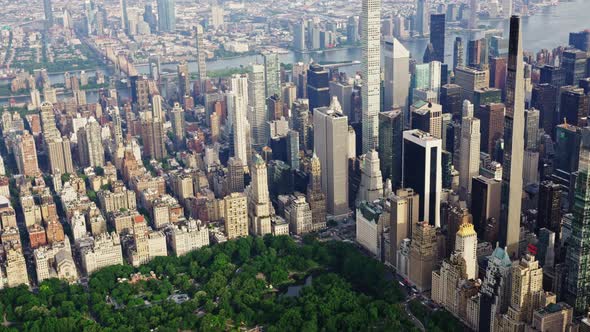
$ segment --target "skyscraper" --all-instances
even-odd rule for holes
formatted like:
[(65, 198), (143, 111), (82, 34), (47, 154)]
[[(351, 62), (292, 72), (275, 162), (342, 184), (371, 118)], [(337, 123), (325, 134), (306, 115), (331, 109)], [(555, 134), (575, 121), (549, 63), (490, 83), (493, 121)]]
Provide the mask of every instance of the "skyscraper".
[(381, 11), (381, 0), (362, 0), (362, 71), (363, 84), (361, 89), (362, 111), (362, 152), (367, 153), (372, 149), (377, 148), (378, 142), (378, 113), (380, 112), (381, 98), (380, 88), (381, 86), (381, 35), (380, 31)]
[(14, 153), (16, 161), (19, 174), (26, 176), (36, 176), (40, 174), (37, 156), (35, 141), (34, 137), (26, 130), (22, 135), (18, 135), (16, 140), (15, 149)]
[(293, 42), (293, 46), (295, 50), (300, 51), (305, 51), (306, 49), (305, 27), (305, 21), (302, 20), (294, 24), (294, 29), (293, 36), (294, 34)]
[(571, 86), (567, 87), (563, 87), (564, 91), (561, 92), (560, 96), (559, 110), (560, 108), (560, 118), (564, 120), (569, 124), (581, 127), (586, 126), (590, 101), (590, 97), (584, 93), (583, 89)]
[(561, 62), (561, 66), (565, 73), (565, 84), (572, 85), (577, 85), (580, 80), (586, 76), (586, 62), (588, 57), (586, 52), (575, 49), (564, 51), (562, 57)]
[(175, 5), (175, 0), (157, 0), (158, 24), (158, 28), (160, 32), (173, 32), (176, 28)]
[(442, 141), (421, 130), (408, 130), (403, 133), (403, 186), (414, 189), (420, 196), (420, 201), (419, 220), (425, 221), (440, 228), (440, 204), (442, 185), (442, 171), (441, 167), (442, 149)]
[(361, 160), (360, 170), (361, 172), (361, 180), (356, 201), (359, 202), (364, 201), (371, 202), (380, 198), (383, 196), (383, 181), (380, 166), (379, 156), (376, 150), (371, 150), (363, 156)]
[(179, 103), (175, 103), (174, 106), (170, 112), (170, 121), (172, 125), (172, 131), (174, 138), (175, 142), (178, 144), (183, 141), (185, 134), (185, 117), (184, 119), (185, 114), (184, 110)]
[(321, 179), (323, 192), (326, 193), (326, 204), (328, 213), (334, 215), (342, 215), (348, 213), (348, 160), (347, 156), (348, 148), (348, 118), (345, 116), (327, 107), (316, 108), (313, 114), (314, 140), (314, 150), (320, 162), (321, 168)]
[(251, 70), (248, 75), (248, 119), (251, 130), (252, 146), (259, 150), (267, 144), (268, 136), (269, 136), (266, 132), (267, 127), (268, 115), (266, 111), (265, 92), (265, 87), (264, 66), (257, 64), (251, 64)]
[(228, 117), (231, 121), (231, 125), (233, 136), (233, 144), (234, 156), (238, 158), (244, 163), (244, 161), (249, 160), (249, 151), (250, 149), (248, 145), (249, 139), (248, 137), (250, 129), (249, 123), (247, 117), (248, 93), (248, 78), (244, 75), (233, 75), (230, 82), (231, 92), (227, 94), (227, 99)]
[(358, 23), (358, 18), (354, 16), (349, 16), (347, 22), (347, 43), (350, 44), (354, 44), (358, 42), (359, 38)]
[(53, 10), (51, 0), (43, 0), (44, 7), (44, 11), (46, 23), (48, 27), (49, 27), (53, 26), (54, 22), (53, 15)]
[(77, 133), (78, 143), (79, 163), (84, 167), (91, 167), (104, 166), (104, 150), (101, 138), (101, 131), (102, 129), (99, 123), (92, 117), (88, 121), (88, 122), (84, 128), (80, 128)]
[(121, 27), (127, 34), (129, 31), (129, 24), (127, 8), (127, 0), (120, 0), (121, 20)]
[(263, 56), (264, 61), (265, 77), (265, 95), (266, 99), (276, 95), (281, 99), (281, 90), (280, 69), (280, 65), (279, 58), (277, 53), (264, 53)]
[(588, 213), (590, 206), (590, 128), (582, 128), (582, 140), (579, 157), (579, 167), (575, 187), (575, 201), (573, 209), (573, 213), (572, 230), (568, 242), (565, 265), (567, 266), (566, 286), (568, 302), (572, 304), (577, 312), (582, 313), (586, 311), (590, 302), (590, 270), (587, 265), (590, 260), (590, 246), (588, 245), (590, 229), (590, 213)]
[(456, 37), (455, 41), (454, 42), (453, 65), (453, 72), (457, 67), (461, 66), (464, 66), (464, 49), (463, 42), (461, 37)]
[(249, 205), (249, 209), (250, 229), (253, 234), (261, 236), (271, 233), (271, 205), (268, 184), (267, 167), (265, 162), (259, 154), (255, 154), (253, 158), (251, 168), (251, 176), (252, 178), (250, 190)]
[(538, 151), (539, 131), (539, 122), (540, 114), (538, 110), (533, 108), (531, 109), (525, 110), (525, 150)]
[(141, 135), (144, 146), (143, 152), (146, 157), (154, 159), (159, 160), (163, 158), (167, 155), (167, 151), (164, 144), (165, 136), (165, 131), (163, 127), (163, 122), (158, 119), (150, 119), (144, 120), (141, 124)]
[(502, 184), (500, 232), (500, 247), (506, 247), (510, 257), (518, 257), (519, 238), (520, 230), (521, 202), (523, 182), (523, 175), (524, 127), (524, 75), (523, 54), (519, 16), (511, 16), (510, 23), (509, 56), (506, 86), (506, 109), (504, 131), (504, 150)]
[(322, 190), (321, 169), (320, 158), (314, 153), (310, 161), (310, 173), (307, 191), (307, 200), (312, 211), (313, 231), (326, 228), (326, 197)]
[(315, 108), (329, 106), (330, 102), (329, 79), (329, 74), (328, 70), (316, 63), (312, 63), (307, 72), (307, 96), (309, 100), (309, 109), (313, 114)]
[(433, 59), (442, 63), (446, 62), (445, 61), (445, 22), (446, 14), (430, 14), (430, 42), (432, 45), (434, 50)]
[(552, 231), (559, 237), (561, 226), (561, 189), (559, 185), (550, 181), (542, 181), (539, 187), (539, 199), (536, 229), (546, 228)]
[[(197, 57), (198, 75), (198, 79), (201, 83), (202, 90), (204, 86), (204, 81), (207, 77), (206, 60), (206, 56), (204, 44), (203, 40), (204, 38), (204, 31), (202, 25), (197, 25), (195, 30), (196, 44)], [(201, 93), (205, 93), (206, 91), (201, 91)]]
[(399, 108), (391, 111), (379, 113), (379, 149), (381, 165), (381, 171), (384, 179), (390, 179), (393, 188), (397, 189), (401, 186), (402, 178), (402, 138), (404, 125), (403, 122), (403, 113)]
[(384, 39), (384, 57), (383, 108), (383, 112), (391, 111), (393, 107), (398, 106), (404, 113), (408, 109), (409, 99), (408, 101), (410, 81), (409, 64), (410, 53), (396, 38), (392, 37)]
[(419, 36), (423, 37), (427, 35), (429, 30), (429, 20), (428, 22), (429, 15), (429, 11), (428, 0), (417, 0), (417, 6), (416, 13), (414, 19), (414, 33)]
[(233, 239), (239, 237), (248, 236), (248, 197), (243, 193), (232, 193), (224, 198), (224, 210), (225, 232), (228, 239)]
[(559, 117), (556, 111), (557, 101), (557, 89), (553, 86), (546, 83), (537, 84), (533, 87), (531, 101), (531, 106), (539, 110), (540, 114), (540, 126), (544, 129), (545, 133), (551, 135), (552, 138), (555, 138), (555, 127), (559, 122), (558, 117)]
[(473, 105), (469, 101), (465, 100), (463, 104), (463, 116), (461, 124), (461, 135), (459, 169), (459, 179), (460, 193), (464, 199), (468, 198), (472, 188), (472, 178), (479, 174), (480, 144), (481, 135), (480, 132), (480, 120), (473, 117)]
[(476, 279), (478, 274), (477, 272), (478, 268), (477, 263), (477, 235), (474, 229), (474, 225), (470, 223), (464, 223), (459, 226), (459, 230), (456, 234), (455, 239), (455, 251), (461, 255), (465, 261), (467, 279)]

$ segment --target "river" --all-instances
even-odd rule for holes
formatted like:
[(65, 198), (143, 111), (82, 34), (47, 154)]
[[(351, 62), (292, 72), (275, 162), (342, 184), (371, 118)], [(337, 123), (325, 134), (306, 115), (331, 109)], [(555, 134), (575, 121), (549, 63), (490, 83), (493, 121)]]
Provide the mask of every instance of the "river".
[[(525, 51), (537, 52), (542, 49), (551, 49), (568, 43), (569, 33), (579, 31), (590, 28), (590, 22), (587, 17), (590, 10), (590, 0), (574, 0), (561, 3), (557, 6), (546, 6), (533, 16), (522, 18), (523, 47)], [(280, 55), (280, 62), (289, 64), (301, 61), (308, 62), (312, 59), (317, 62), (348, 62), (361, 60), (361, 48), (344, 48), (320, 52), (304, 53), (290, 52)], [(251, 63), (262, 63), (262, 56), (254, 55), (209, 61), (207, 65), (208, 70), (216, 70), (246, 66)], [(447, 30), (446, 39), (445, 57), (447, 63), (452, 63), (453, 44), (456, 36), (461, 36), (465, 42), (471, 39), (471, 33), (466, 31), (457, 31)], [(428, 39), (415, 39), (402, 42), (414, 57), (420, 61), (428, 42)], [(488, 25), (490, 29), (501, 29), (504, 33), (504, 38), (508, 36), (509, 20), (481, 20), (480, 24)], [(360, 70), (360, 64), (343, 67), (340, 69), (350, 75)], [(51, 83), (63, 83), (63, 74), (50, 74)], [(161, 67), (172, 72), (176, 70), (176, 64), (166, 64)], [(189, 69), (192, 73), (197, 71), (196, 62), (189, 62)], [(95, 102), (97, 97), (96, 93), (89, 93), (88, 102)], [(148, 66), (139, 66), (138, 71), (144, 74), (148, 72)], [(26, 98), (18, 98), (17, 102), (22, 102)], [(88, 71), (90, 76), (94, 75), (94, 71)], [(100, 71), (106, 71), (102, 67)], [(5, 103), (4, 99), (0, 104)]]

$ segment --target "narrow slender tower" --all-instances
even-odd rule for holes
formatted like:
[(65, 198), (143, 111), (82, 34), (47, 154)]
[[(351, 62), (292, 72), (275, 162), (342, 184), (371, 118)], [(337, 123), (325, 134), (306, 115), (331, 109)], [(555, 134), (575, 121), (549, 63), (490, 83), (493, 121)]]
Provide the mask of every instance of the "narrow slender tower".
[(509, 53), (506, 86), (506, 107), (504, 133), (504, 152), (501, 199), (500, 234), (500, 247), (507, 247), (507, 252), (511, 258), (518, 258), (520, 225), (521, 203), (523, 180), (524, 128), (524, 75), (523, 54), (519, 16), (511, 16), (510, 24)]
[(380, 94), (381, 78), (380, 70), (381, 64), (381, 42), (380, 38), (381, 12), (381, 0), (362, 0), (362, 68), (363, 82), (361, 94), (362, 96), (362, 152), (367, 153), (372, 149), (377, 148), (378, 140), (378, 115), (380, 111), (381, 98)]

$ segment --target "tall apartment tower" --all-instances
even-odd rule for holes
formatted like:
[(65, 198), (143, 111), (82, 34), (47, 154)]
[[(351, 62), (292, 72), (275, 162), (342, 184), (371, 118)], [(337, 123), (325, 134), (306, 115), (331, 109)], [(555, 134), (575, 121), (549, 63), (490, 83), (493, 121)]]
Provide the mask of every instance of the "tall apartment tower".
[(158, 28), (160, 32), (173, 32), (176, 28), (175, 5), (175, 0), (157, 0), (158, 24)]
[(18, 135), (17, 138), (14, 153), (19, 173), (25, 176), (36, 176), (40, 174), (40, 172), (37, 157), (37, 152), (34, 137), (26, 130), (22, 135)]
[(267, 143), (268, 137), (269, 136), (266, 132), (267, 127), (268, 115), (266, 111), (265, 90), (265, 86), (264, 65), (254, 64), (251, 67), (251, 71), (248, 75), (248, 119), (251, 129), (252, 144), (257, 150), (261, 150)]
[(428, 22), (429, 15), (429, 11), (428, 0), (417, 0), (417, 8), (415, 17), (414, 22), (415, 22), (414, 27), (414, 33), (422, 37), (427, 36), (429, 29), (429, 20)]
[(566, 281), (567, 299), (577, 313), (585, 313), (590, 303), (590, 269), (588, 269), (587, 263), (590, 259), (590, 239), (587, 234), (590, 234), (590, 214), (587, 212), (590, 208), (590, 129), (587, 127), (582, 129), (582, 139), (579, 157), (578, 176), (576, 177), (574, 203), (573, 210), (572, 231), (568, 241), (565, 266), (567, 267)]
[(127, 0), (120, 0), (121, 20), (121, 27), (127, 34), (129, 30), (129, 24), (127, 8)]
[(379, 156), (376, 150), (372, 149), (362, 157), (360, 166), (361, 176), (361, 181), (357, 196), (357, 202), (365, 201), (372, 202), (382, 197), (383, 197), (383, 183), (382, 174), (380, 168), (380, 163)]
[(51, 0), (45, 0), (43, 1), (44, 5), (44, 11), (46, 23), (48, 27), (54, 26), (53, 25), (54, 21), (53, 14), (53, 10)]
[(170, 113), (170, 119), (172, 126), (172, 131), (174, 139), (177, 144), (183, 141), (185, 134), (185, 125), (184, 110), (179, 103), (175, 103)]
[(477, 263), (477, 234), (474, 229), (474, 225), (470, 223), (464, 223), (459, 226), (459, 230), (456, 234), (455, 243), (455, 251), (459, 253), (465, 260), (467, 279), (476, 279), (478, 274), (477, 272), (478, 268)]
[[(207, 77), (206, 60), (206, 56), (204, 44), (203, 40), (204, 38), (204, 30), (201, 25), (197, 25), (195, 30), (197, 58), (198, 72), (198, 79), (201, 83), (202, 88), (204, 86), (203, 82)], [(206, 91), (201, 91), (202, 94)]]
[(307, 200), (312, 211), (312, 216), (313, 230), (315, 231), (326, 227), (326, 198), (324, 192), (322, 191), (321, 170), (322, 166), (320, 160), (316, 154), (314, 153), (310, 161), (310, 177), (307, 190)]
[(521, 204), (523, 181), (524, 127), (524, 75), (523, 54), (519, 16), (511, 16), (510, 24), (509, 54), (506, 87), (506, 107), (504, 131), (504, 150), (502, 184), (500, 228), (500, 246), (507, 248), (508, 255), (512, 257), (518, 257), (520, 226)]
[(281, 98), (281, 91), (280, 68), (280, 63), (279, 58), (277, 53), (264, 53), (263, 56), (264, 61), (265, 77), (265, 98), (267, 99), (275, 95)]
[(316, 108), (313, 114), (314, 140), (314, 150), (318, 157), (321, 165), (321, 177), (322, 189), (326, 196), (327, 213), (334, 215), (342, 215), (349, 212), (348, 205), (348, 138), (348, 118), (338, 112), (327, 107)]
[(474, 108), (473, 104), (466, 99), (463, 103), (463, 116), (461, 126), (461, 135), (459, 169), (459, 180), (460, 192), (465, 200), (471, 192), (472, 186), (472, 178), (479, 174), (480, 146), (480, 141), (481, 137), (480, 130), (480, 120), (473, 117)]
[(456, 37), (455, 41), (454, 42), (453, 65), (453, 72), (457, 67), (461, 66), (464, 66), (464, 47), (463, 42), (461, 37)]
[(542, 299), (544, 295), (543, 284), (543, 270), (533, 255), (527, 254), (521, 258), (520, 262), (512, 267), (511, 276), (512, 285), (511, 290), (510, 306), (508, 310), (508, 325), (515, 325), (519, 323), (531, 324), (533, 314), (536, 310), (544, 306)]
[(101, 137), (101, 131), (102, 129), (99, 123), (92, 117), (84, 128), (80, 128), (77, 133), (78, 141), (79, 162), (84, 167), (91, 167), (104, 166), (104, 149)]
[(378, 147), (378, 115), (380, 111), (381, 99), (381, 35), (380, 31), (381, 19), (381, 0), (362, 0), (362, 27), (361, 32), (362, 38), (362, 66), (363, 84), (361, 89), (362, 109), (362, 153), (366, 153)]
[(409, 106), (409, 94), (410, 80), (409, 63), (410, 55), (408, 50), (394, 37), (389, 37), (384, 40), (383, 52), (384, 58), (383, 106), (383, 112), (391, 111), (395, 107), (400, 107), (405, 113)]
[(228, 192), (244, 192), (244, 166), (241, 160), (237, 157), (230, 157), (228, 161)]
[(412, 188), (420, 196), (419, 209), (419, 220), (427, 222), (440, 228), (440, 205), (442, 186), (442, 169), (441, 165), (442, 151), (442, 141), (421, 130), (408, 130), (403, 133), (403, 185), (408, 188)]
[(271, 205), (268, 184), (267, 167), (265, 162), (259, 154), (255, 154), (252, 161), (251, 172), (252, 181), (251, 184), (249, 202), (249, 210), (250, 228), (252, 233), (260, 236), (271, 233)]
[(307, 71), (307, 84), (306, 89), (309, 102), (309, 109), (313, 114), (315, 108), (328, 106), (330, 103), (329, 78), (329, 71), (323, 67), (316, 63), (312, 63)]
[(242, 75), (234, 75), (231, 79), (230, 83), (231, 89), (231, 93), (227, 94), (227, 106), (229, 115), (229, 119), (231, 119), (233, 138), (234, 156), (240, 159), (246, 167), (246, 161), (250, 160), (249, 155), (249, 138), (250, 126), (247, 118), (248, 92), (248, 80), (246, 76)]
[(436, 238), (436, 228), (426, 222), (419, 222), (413, 226), (412, 239), (410, 250), (410, 255), (409, 259), (410, 263), (409, 272), (409, 280), (421, 291), (429, 290), (431, 287), (432, 275), (436, 262), (437, 253)]
[(228, 239), (235, 239), (233, 238), (248, 236), (248, 197), (243, 193), (232, 193), (224, 198), (224, 219), (226, 235)]

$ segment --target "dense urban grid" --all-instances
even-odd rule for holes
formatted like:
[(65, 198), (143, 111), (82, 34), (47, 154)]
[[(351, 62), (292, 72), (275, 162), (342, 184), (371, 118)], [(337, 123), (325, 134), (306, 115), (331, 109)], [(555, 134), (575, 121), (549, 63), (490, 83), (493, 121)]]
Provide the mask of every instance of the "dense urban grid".
[[(590, 20), (569, 32), (569, 40), (555, 40), (554, 49), (526, 49), (527, 27), (535, 17), (564, 8), (590, 10), (583, 0), (411, 0), (309, 1), (67, 0), (0, 0), (0, 304), (1, 330), (60, 331), (225, 331), (426, 331), (563, 332), (590, 331)], [(542, 34), (552, 35), (559, 29), (548, 14)]]

